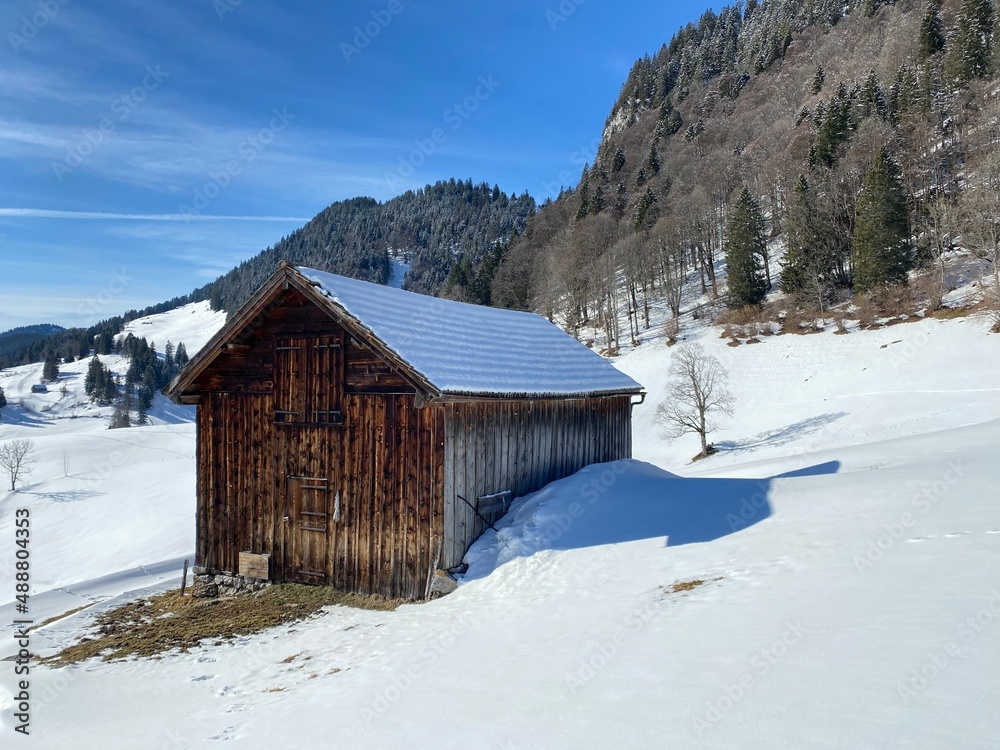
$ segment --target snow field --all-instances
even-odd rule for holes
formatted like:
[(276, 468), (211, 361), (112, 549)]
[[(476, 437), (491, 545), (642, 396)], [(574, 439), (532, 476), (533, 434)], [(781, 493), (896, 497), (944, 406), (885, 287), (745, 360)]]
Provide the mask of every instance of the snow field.
[[(715, 748), (996, 747), (1000, 730), (1000, 585), (992, 574), (1000, 563), (997, 446), (1000, 441), (1000, 350), (985, 321), (970, 319), (908, 323), (876, 331), (779, 336), (733, 349), (711, 328), (686, 331), (729, 369), (737, 413), (711, 436), (721, 453), (692, 465), (695, 437), (664, 443), (653, 417), (663, 391), (672, 350), (652, 341), (622, 356), (614, 364), (647, 387), (649, 398), (634, 413), (635, 460), (591, 467), (515, 502), (510, 513), (469, 551), (470, 569), (454, 595), (387, 613), (331, 608), (315, 620), (154, 660), (34, 670), (32, 732), (26, 748), (210, 747), (225, 739), (237, 747), (466, 747), (507, 748), (698, 747)], [(74, 384), (69, 395), (38, 397), (48, 412), (3, 409), (0, 438), (33, 437), (43, 458), (23, 492), (0, 494), (0, 544), (12, 538), (13, 508), (31, 504), (33, 573), (39, 617), (91, 603), (92, 607), (34, 632), (32, 647), (47, 655), (84, 632), (96, 613), (134, 596), (176, 585), (180, 563), (193, 549), (193, 425), (162, 415), (154, 426), (109, 432), (91, 406), (75, 406)], [(0, 666), (0, 733), (14, 722), (12, 671)], [(12, 601), (10, 573), (0, 569), (0, 604)], [(0, 378), (35, 378), (18, 367)], [(0, 628), (11, 619), (10, 604), (0, 607)], [(63, 476), (62, 454), (71, 453), (70, 477)], [(111, 475), (90, 485), (107, 463)]]

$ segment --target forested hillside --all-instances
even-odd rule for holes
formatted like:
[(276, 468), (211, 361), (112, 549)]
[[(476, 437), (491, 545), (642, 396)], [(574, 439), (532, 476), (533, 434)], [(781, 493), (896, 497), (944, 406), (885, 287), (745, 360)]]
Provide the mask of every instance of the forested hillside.
[[(605, 331), (610, 351), (616, 350), (626, 322), (637, 337), (648, 297), (666, 298), (677, 315), (682, 284), (693, 270), (703, 293), (738, 308), (759, 303), (778, 284), (802, 310), (817, 310), (854, 292), (876, 293), (904, 281), (912, 267), (932, 264), (956, 242), (982, 255), (996, 272), (1000, 230), (994, 219), (1000, 215), (1000, 116), (994, 43), (996, 16), (991, 0), (916, 1), (752, 0), (705, 15), (679, 32), (654, 55), (637, 60), (610, 114), (596, 161), (584, 168), (578, 186), (542, 208), (508, 251), (492, 283), (494, 304), (542, 311), (563, 321), (572, 331), (587, 323)], [(716, 277), (724, 267), (728, 284)]]
[[(171, 310), (188, 303), (210, 300), (214, 310), (234, 311), (274, 272), (282, 260), (380, 283), (389, 283), (391, 271), (390, 254), (410, 266), (403, 283), (406, 289), (428, 294), (439, 294), (452, 267), (478, 265), (488, 253), (487, 268), (495, 269), (510, 237), (523, 230), (527, 219), (536, 209), (531, 195), (505, 195), (498, 187), (451, 179), (380, 203), (370, 198), (356, 198), (332, 204), (300, 229), (210, 283), (189, 293), (141, 310), (131, 310), (84, 329), (73, 329), (0, 341), (0, 367), (37, 362), (47, 357), (63, 359), (88, 356), (97, 341), (96, 353), (109, 353), (111, 340), (130, 320)], [(480, 301), (489, 303), (488, 295)]]
[(234, 310), (274, 272), (281, 260), (379, 283), (389, 283), (391, 271), (390, 254), (411, 265), (403, 286), (410, 290), (430, 294), (438, 293), (451, 269), (461, 257), (477, 265), (489, 250), (524, 228), (525, 222), (535, 209), (535, 202), (528, 194), (507, 196), (497, 186), (452, 180), (409, 192), (383, 203), (365, 197), (334, 203), (303, 227), (195, 293), (211, 300), (214, 309)]

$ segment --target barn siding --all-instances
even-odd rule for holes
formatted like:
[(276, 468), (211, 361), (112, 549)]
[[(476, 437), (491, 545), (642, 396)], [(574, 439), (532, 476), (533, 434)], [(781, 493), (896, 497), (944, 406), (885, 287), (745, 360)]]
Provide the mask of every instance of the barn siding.
[[(309, 580), (298, 574), (302, 546), (293, 521), (284, 522), (291, 509), (290, 477), (324, 478), (328, 484), (325, 582), (345, 590), (423, 599), (443, 534), (443, 407), (415, 408), (415, 391), (398, 372), (344, 332), (327, 314), (293, 290), (274, 303), (198, 380), (203, 396), (198, 406), (197, 561), (201, 566), (237, 573), (239, 552), (271, 553), (272, 580)], [(338, 391), (344, 424), (275, 424), (275, 341), (318, 337), (343, 344), (343, 355), (331, 361), (339, 383), (309, 380), (312, 403), (331, 409), (334, 389)], [(340, 520), (333, 520), (338, 492), (340, 496)]]
[(487, 526), (459, 496), (474, 504), (479, 496), (510, 490), (515, 498), (537, 490), (552, 481), (572, 474), (587, 465), (632, 457), (630, 396), (568, 400), (448, 402), (444, 407), (444, 465), (447, 469), (444, 484), (444, 526), (446, 542), (440, 567), (448, 568), (459, 564), (470, 546)]
[[(631, 456), (630, 397), (542, 400), (445, 402), (416, 408), (416, 390), (396, 368), (344, 331), (330, 316), (294, 289), (264, 307), (255, 321), (231, 339), (216, 360), (195, 380), (193, 390), (202, 395), (198, 406), (197, 561), (201, 566), (237, 573), (239, 552), (271, 553), (272, 580), (304, 580), (301, 549), (314, 549), (295, 534), (294, 521), (283, 521), (292, 511), (291, 476), (325, 480), (328, 492), (308, 498), (312, 505), (325, 496), (325, 567), (322, 581), (345, 590), (409, 598), (425, 598), (434, 568), (456, 566), (486, 525), (458, 496), (475, 503), (478, 496), (508, 490), (518, 497), (590, 464)], [(313, 378), (308, 382), (311, 403), (341, 406), (343, 424), (275, 423), (276, 381), (291, 382), (275, 369), (276, 340), (300, 340), (327, 336), (342, 347), (327, 369), (336, 369), (335, 383)], [(340, 498), (340, 519), (334, 520), (337, 494)]]
[[(424, 598), (427, 581), (443, 532), (441, 507), (443, 408), (415, 409), (413, 396), (349, 395), (345, 399), (345, 427), (274, 425), (269, 395), (211, 393), (199, 405), (197, 548), (198, 565), (236, 573), (239, 552), (270, 553), (273, 580), (295, 580), (294, 524), (282, 521), (289, 512), (289, 477), (325, 478), (329, 484), (329, 517), (326, 583), (348, 590), (408, 598)], [(333, 521), (336, 493), (340, 494), (340, 521)]]

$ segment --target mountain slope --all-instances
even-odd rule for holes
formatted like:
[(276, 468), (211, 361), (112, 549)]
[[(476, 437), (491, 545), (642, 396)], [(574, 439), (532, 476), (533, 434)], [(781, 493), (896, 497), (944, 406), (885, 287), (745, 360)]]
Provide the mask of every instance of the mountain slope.
[[(768, 249), (757, 261), (776, 289), (782, 278), (790, 236), (810, 272), (788, 277), (788, 306), (810, 312), (851, 295), (856, 207), (868, 171), (884, 147), (899, 170), (909, 223), (908, 262), (929, 269), (956, 243), (994, 260), (997, 252), (986, 217), (1000, 213), (994, 185), (1000, 172), (995, 123), (1000, 110), (993, 67), (972, 74), (963, 67), (970, 50), (961, 33), (978, 7), (993, 9), (992, 1), (948, 0), (939, 7), (911, 1), (839, 3), (808, 0), (774, 0), (711, 12), (676, 34), (660, 51), (637, 61), (609, 115), (595, 162), (584, 167), (579, 184), (539, 210), (507, 254), (494, 282), (493, 297), (502, 304), (547, 312), (575, 331), (586, 325), (603, 331), (611, 351), (636, 336), (647, 300), (667, 298), (691, 276), (706, 300), (725, 299), (725, 234), (735, 199), (747, 185), (767, 217)], [(988, 48), (995, 34), (992, 14), (978, 39)], [(940, 45), (929, 44), (927, 28), (933, 21), (941, 28)], [(800, 181), (808, 192), (807, 210), (796, 203)]]
[[(646, 383), (651, 395), (635, 412), (636, 461), (592, 467), (516, 502), (510, 513), (469, 552), (470, 571), (455, 594), (388, 613), (333, 607), (314, 620), (151, 660), (32, 669), (32, 747), (98, 748), (114, 733), (118, 747), (213, 747), (221, 738), (249, 748), (281, 742), (294, 746), (589, 747), (990, 747), (998, 732), (995, 631), (1000, 624), (1000, 597), (984, 572), (1000, 562), (1000, 521), (995, 502), (995, 447), (1000, 437), (1000, 395), (994, 379), (1000, 360), (984, 320), (928, 320), (873, 331), (770, 337), (758, 346), (729, 347), (712, 326), (687, 330), (739, 377), (736, 416), (717, 434), (722, 453), (690, 467), (693, 442), (663, 443), (652, 420), (674, 349), (646, 344), (620, 359), (619, 367)], [(181, 563), (193, 546), (194, 429), (186, 420), (110, 433), (100, 420), (6, 409), (0, 439), (31, 437), (43, 459), (22, 493), (0, 493), (0, 536), (11, 536), (16, 506), (32, 510), (32, 615), (37, 621), (84, 606), (89, 608), (32, 632), (31, 650), (44, 656), (87, 631), (97, 613), (129, 599), (178, 585)], [(13, 670), (0, 672), (0, 732), (13, 730)], [(135, 329), (181, 333), (180, 323), (158, 316)], [(851, 362), (843, 378), (825, 370), (825, 359)], [(12, 592), (13, 569), (0, 567), (0, 590)], [(2, 374), (7, 379), (30, 378), (36, 365)], [(0, 659), (11, 654), (17, 641), (1, 640)], [(0, 621), (15, 617), (9, 593)], [(944, 373), (961, 372), (960, 388), (949, 384)], [(62, 455), (71, 455), (70, 476), (63, 476)]]
[(273, 273), (281, 260), (383, 284), (391, 282), (391, 256), (405, 260), (410, 266), (403, 284), (407, 289), (428, 294), (436, 294), (456, 261), (464, 255), (476, 263), (496, 244), (521, 231), (536, 205), (530, 195), (508, 196), (494, 186), (451, 180), (406, 193), (382, 204), (368, 197), (336, 202), (298, 230), (195, 293), (202, 298), (210, 298), (214, 309), (234, 310)]

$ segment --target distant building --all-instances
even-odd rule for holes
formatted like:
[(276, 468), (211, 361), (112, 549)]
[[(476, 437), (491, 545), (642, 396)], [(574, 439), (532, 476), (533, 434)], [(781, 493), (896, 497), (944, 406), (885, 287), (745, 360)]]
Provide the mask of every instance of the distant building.
[(475, 539), (509, 508), (509, 501), (594, 463), (631, 457), (631, 402), (643, 387), (547, 320), (534, 314), (468, 305), (284, 264), (164, 389), (176, 403), (197, 404), (197, 563), (200, 576), (237, 575), (250, 579), (329, 584), (344, 590), (416, 599), (427, 598), (437, 571), (458, 565)]
[(31, 390), (32, 393), (47, 393), (48, 391), (46, 384), (33, 384)]

